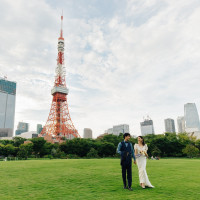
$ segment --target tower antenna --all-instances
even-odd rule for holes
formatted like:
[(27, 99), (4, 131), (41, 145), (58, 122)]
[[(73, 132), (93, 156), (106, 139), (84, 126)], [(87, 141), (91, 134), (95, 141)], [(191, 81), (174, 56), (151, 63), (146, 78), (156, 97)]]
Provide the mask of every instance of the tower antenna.
[(61, 22), (61, 27), (60, 34), (60, 38), (63, 38), (64, 40), (63, 35), (63, 11), (62, 9)]

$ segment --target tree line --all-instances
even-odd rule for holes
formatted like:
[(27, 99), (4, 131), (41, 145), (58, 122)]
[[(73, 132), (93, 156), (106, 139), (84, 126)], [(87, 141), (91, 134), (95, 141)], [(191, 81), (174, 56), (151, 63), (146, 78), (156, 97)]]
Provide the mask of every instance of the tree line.
[[(117, 147), (119, 142), (123, 141), (123, 133), (118, 136), (110, 134), (101, 138), (91, 139), (75, 138), (71, 140), (67, 140), (60, 144), (54, 143), (56, 144), (49, 143), (44, 140), (44, 138), (35, 138), (27, 140), (27, 139), (16, 137), (12, 140), (0, 140), (0, 158), (8, 157), (10, 159), (46, 158), (92, 158), (115, 157), (120, 157), (116, 152)], [(166, 133), (164, 134), (156, 135), (152, 135), (152, 134), (144, 136), (145, 143), (148, 145), (148, 152), (149, 156), (166, 157), (200, 157), (200, 139), (197, 141), (195, 137), (191, 137), (186, 133), (179, 133), (178, 135), (175, 133)], [(130, 141), (133, 145), (137, 142), (137, 138), (131, 138)]]

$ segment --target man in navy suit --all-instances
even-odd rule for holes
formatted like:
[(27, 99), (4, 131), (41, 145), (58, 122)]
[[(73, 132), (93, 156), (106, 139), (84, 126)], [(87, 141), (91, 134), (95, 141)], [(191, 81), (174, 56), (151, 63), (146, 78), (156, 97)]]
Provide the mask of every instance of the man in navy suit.
[[(124, 140), (118, 144), (117, 153), (119, 153), (121, 156), (121, 160), (122, 176), (124, 187), (124, 189), (130, 189), (128, 190), (132, 191), (132, 187), (131, 189), (132, 183), (132, 156), (134, 160), (134, 164), (136, 164), (136, 162), (133, 147), (131, 143), (129, 142), (130, 138), (131, 137), (129, 133), (125, 133), (123, 136)], [(128, 186), (127, 188), (127, 183), (126, 176), (128, 180)]]

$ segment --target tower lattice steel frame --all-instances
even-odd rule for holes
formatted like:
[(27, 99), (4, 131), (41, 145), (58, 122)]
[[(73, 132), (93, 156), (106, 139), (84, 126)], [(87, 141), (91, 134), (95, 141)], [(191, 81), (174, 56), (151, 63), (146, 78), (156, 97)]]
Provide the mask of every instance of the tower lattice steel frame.
[(63, 141), (64, 138), (71, 139), (75, 138), (80, 137), (77, 130), (75, 128), (70, 116), (67, 101), (68, 89), (66, 86), (65, 74), (64, 59), (64, 48), (63, 27), (63, 14), (61, 17), (61, 27), (60, 36), (58, 39), (58, 52), (57, 63), (55, 80), (53, 89), (51, 91), (53, 98), (51, 107), (47, 122), (42, 131), (39, 137), (43, 137), (47, 140), (52, 142), (57, 141), (59, 141), (57, 142)]

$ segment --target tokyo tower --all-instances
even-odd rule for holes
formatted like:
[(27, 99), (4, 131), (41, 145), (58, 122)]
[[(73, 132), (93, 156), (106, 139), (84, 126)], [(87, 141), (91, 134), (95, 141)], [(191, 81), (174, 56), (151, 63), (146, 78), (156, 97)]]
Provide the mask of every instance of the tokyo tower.
[(57, 63), (55, 80), (53, 90), (52, 88), (51, 93), (53, 97), (50, 112), (46, 124), (41, 132), (40, 137), (44, 137), (44, 139), (50, 142), (62, 142), (64, 138), (65, 139), (71, 139), (75, 138), (80, 137), (77, 130), (75, 128), (71, 119), (68, 108), (67, 97), (68, 93), (68, 89), (66, 86), (65, 76), (64, 57), (64, 48), (63, 27), (63, 14), (61, 17), (61, 27), (60, 36), (58, 39), (58, 50)]

